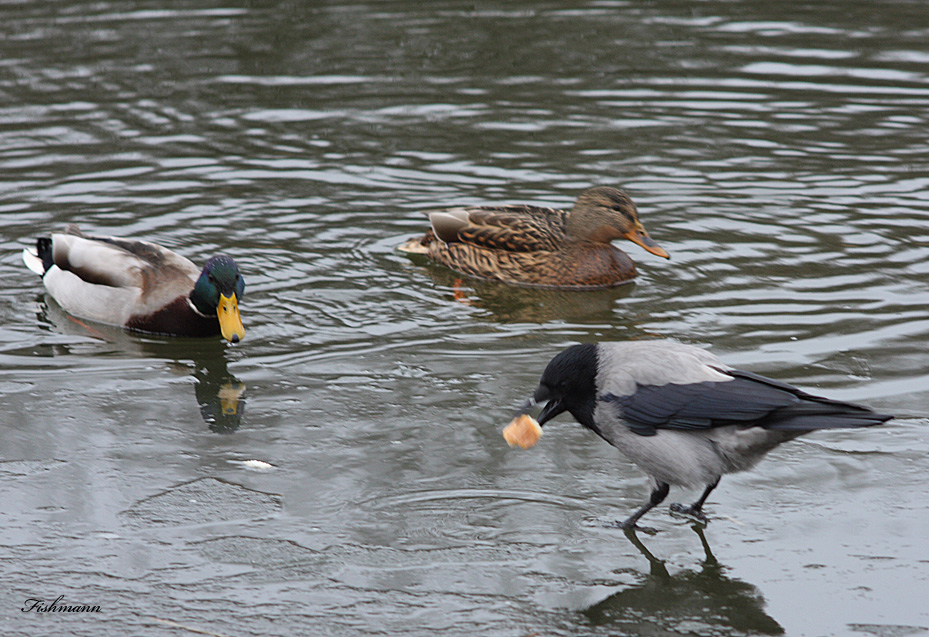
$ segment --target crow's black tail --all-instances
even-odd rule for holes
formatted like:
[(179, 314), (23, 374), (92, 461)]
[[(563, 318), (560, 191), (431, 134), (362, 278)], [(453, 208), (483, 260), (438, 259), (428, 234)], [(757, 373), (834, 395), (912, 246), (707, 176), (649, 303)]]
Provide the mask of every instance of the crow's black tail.
[(800, 401), (775, 409), (755, 424), (770, 430), (803, 432), (822, 429), (870, 427), (881, 424), (893, 418), (892, 415), (876, 413), (868, 407), (829, 399), (809, 394), (794, 387), (741, 370), (729, 370), (733, 376), (751, 379), (791, 393)]
[(783, 431), (810, 431), (822, 429), (870, 427), (881, 424), (893, 418), (892, 415), (876, 413), (868, 408), (850, 404), (831, 401), (827, 403), (805, 402), (777, 410), (766, 418), (761, 424), (765, 429)]

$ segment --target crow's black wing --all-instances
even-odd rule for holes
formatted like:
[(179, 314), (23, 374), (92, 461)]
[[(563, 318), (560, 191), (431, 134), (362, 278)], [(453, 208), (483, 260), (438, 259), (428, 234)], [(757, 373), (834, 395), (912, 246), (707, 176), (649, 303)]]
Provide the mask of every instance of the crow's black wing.
[(709, 381), (687, 384), (639, 385), (632, 394), (621, 396), (610, 394), (601, 396), (601, 400), (615, 405), (631, 430), (645, 436), (653, 435), (660, 429), (697, 430), (731, 425), (758, 426), (773, 430), (804, 431), (827, 428), (861, 427), (875, 425), (887, 421), (893, 416), (878, 414), (866, 407), (832, 400), (812, 395), (785, 383), (739, 370), (724, 370), (733, 379), (729, 381)]

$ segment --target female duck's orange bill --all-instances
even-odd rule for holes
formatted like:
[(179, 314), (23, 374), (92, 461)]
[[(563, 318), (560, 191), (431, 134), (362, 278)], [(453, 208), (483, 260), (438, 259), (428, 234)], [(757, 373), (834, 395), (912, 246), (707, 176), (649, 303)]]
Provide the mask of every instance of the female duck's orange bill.
[(663, 258), (670, 259), (669, 254), (654, 241), (647, 233), (641, 223), (637, 223), (636, 227), (631, 231), (623, 236), (630, 241), (639, 245), (649, 252)]

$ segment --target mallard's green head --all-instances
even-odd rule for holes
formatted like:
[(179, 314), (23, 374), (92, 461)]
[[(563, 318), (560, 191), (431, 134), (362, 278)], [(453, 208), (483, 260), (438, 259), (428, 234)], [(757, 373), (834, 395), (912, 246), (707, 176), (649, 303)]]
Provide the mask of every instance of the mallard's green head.
[(234, 260), (221, 254), (207, 261), (190, 295), (191, 302), (202, 315), (209, 316), (215, 313), (218, 318), (222, 335), (229, 342), (235, 343), (244, 338), (244, 330), (238, 309), (238, 302), (244, 294), (244, 281)]

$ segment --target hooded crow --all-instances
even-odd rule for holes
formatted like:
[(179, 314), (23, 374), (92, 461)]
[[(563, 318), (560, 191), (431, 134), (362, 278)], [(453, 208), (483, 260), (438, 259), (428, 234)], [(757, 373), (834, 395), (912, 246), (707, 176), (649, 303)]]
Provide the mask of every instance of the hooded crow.
[(546, 403), (537, 419), (540, 426), (565, 411), (619, 450), (649, 475), (653, 489), (647, 502), (620, 525), (623, 529), (634, 529), (639, 518), (666, 498), (670, 485), (706, 487), (699, 499), (690, 506), (673, 504), (670, 510), (707, 522), (701, 508), (723, 474), (751, 469), (764, 455), (779, 444), (818, 429), (871, 427), (891, 419), (892, 415), (879, 414), (866, 407), (815, 396), (785, 383), (729, 367), (705, 350), (671, 341), (656, 340), (638, 342), (573, 345), (554, 357), (544, 371), (537, 389), (521, 411), (526, 414), (536, 403)]

